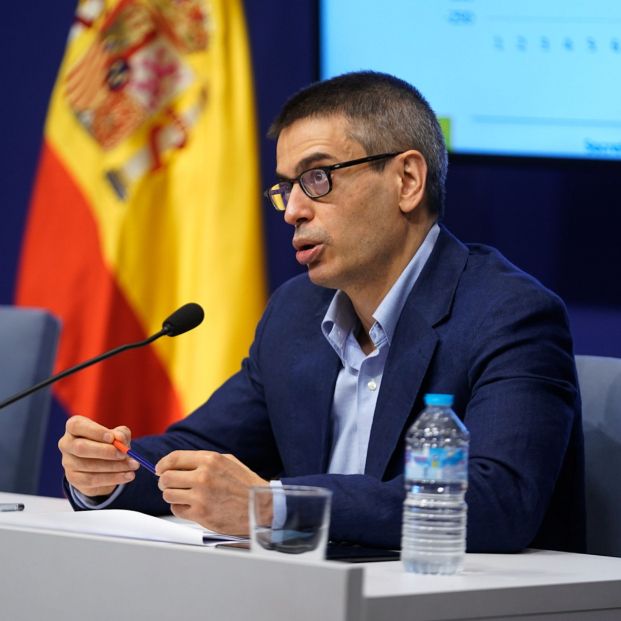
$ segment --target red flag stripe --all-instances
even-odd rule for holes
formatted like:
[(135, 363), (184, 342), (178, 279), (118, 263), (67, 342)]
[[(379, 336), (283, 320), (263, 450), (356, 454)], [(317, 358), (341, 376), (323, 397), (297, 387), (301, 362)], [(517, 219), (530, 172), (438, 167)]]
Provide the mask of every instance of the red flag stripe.
[[(105, 263), (99, 240), (97, 224), (88, 202), (48, 142), (44, 143), (37, 180), (31, 204), (20, 264), (16, 300), (19, 305), (46, 307), (63, 320), (63, 328), (57, 363), (57, 371), (124, 343), (143, 339), (146, 335), (130, 305)], [(54, 390), (70, 414), (84, 414), (99, 411), (98, 421), (109, 427), (128, 425), (135, 436), (158, 432), (183, 414), (179, 398), (163, 365), (153, 348), (126, 352), (58, 383)]]

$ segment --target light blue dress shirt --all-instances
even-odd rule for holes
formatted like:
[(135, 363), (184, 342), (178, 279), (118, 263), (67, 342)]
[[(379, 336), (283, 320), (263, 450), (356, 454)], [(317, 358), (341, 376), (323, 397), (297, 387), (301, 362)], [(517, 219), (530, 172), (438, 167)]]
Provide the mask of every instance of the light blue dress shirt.
[(355, 336), (360, 324), (349, 299), (343, 291), (337, 291), (322, 321), (323, 334), (340, 358), (342, 366), (336, 381), (331, 414), (333, 438), (328, 473), (361, 474), (365, 471), (366, 459), (374, 413), (388, 352), (405, 302), (433, 250), (440, 230), (439, 226), (435, 223), (413, 257), (373, 314), (374, 321), (369, 334), (375, 350), (365, 356)]

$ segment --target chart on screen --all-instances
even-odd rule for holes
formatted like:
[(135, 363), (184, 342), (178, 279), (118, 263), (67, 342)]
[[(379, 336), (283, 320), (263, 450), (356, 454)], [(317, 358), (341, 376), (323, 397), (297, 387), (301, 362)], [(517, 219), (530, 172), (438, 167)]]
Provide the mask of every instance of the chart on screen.
[(371, 69), (393, 73), (418, 87), (439, 115), (451, 152), (461, 153), (611, 159), (621, 159), (621, 4), (616, 0), (505, 0), (394, 0), (385, 3), (374, 0), (323, 0), (321, 7), (321, 70), (323, 78), (358, 69)]

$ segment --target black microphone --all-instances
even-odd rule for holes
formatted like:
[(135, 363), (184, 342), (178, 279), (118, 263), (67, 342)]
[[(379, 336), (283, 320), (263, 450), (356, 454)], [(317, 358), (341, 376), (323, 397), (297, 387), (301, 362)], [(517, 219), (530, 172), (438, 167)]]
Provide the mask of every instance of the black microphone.
[(188, 303), (178, 309), (165, 320), (162, 325), (162, 332), (171, 337), (179, 335), (191, 330), (200, 325), (204, 318), (204, 312), (202, 307), (196, 303)]
[(0, 409), (5, 407), (55, 382), (105, 359), (127, 350), (141, 347), (149, 344), (161, 337), (166, 335), (172, 337), (182, 334), (197, 327), (203, 320), (204, 316), (203, 308), (199, 304), (193, 303), (187, 303), (175, 311), (163, 322), (161, 330), (145, 340), (120, 346), (54, 375), (23, 391), (12, 396), (0, 403)]

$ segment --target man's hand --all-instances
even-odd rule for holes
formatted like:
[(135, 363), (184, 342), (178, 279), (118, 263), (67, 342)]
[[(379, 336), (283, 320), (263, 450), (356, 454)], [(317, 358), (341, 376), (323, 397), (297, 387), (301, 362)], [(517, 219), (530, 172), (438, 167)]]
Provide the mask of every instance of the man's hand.
[(155, 468), (159, 478), (159, 487), (162, 491), (164, 500), (170, 504), (174, 515), (197, 522), (208, 529), (223, 533), (235, 535), (249, 535), (248, 513), (249, 495), (249, 487), (269, 484), (232, 455), (208, 451), (174, 451), (159, 461)]
[(129, 447), (132, 432), (126, 427), (118, 427), (114, 429), (108, 429), (89, 419), (82, 416), (73, 416), (67, 421), (65, 433), (59, 441), (58, 446), (62, 454), (62, 463), (68, 482), (76, 489), (87, 496), (100, 496), (112, 494), (117, 485), (131, 482), (135, 477), (135, 471), (139, 466), (138, 462), (128, 457), (111, 444), (115, 438)]

